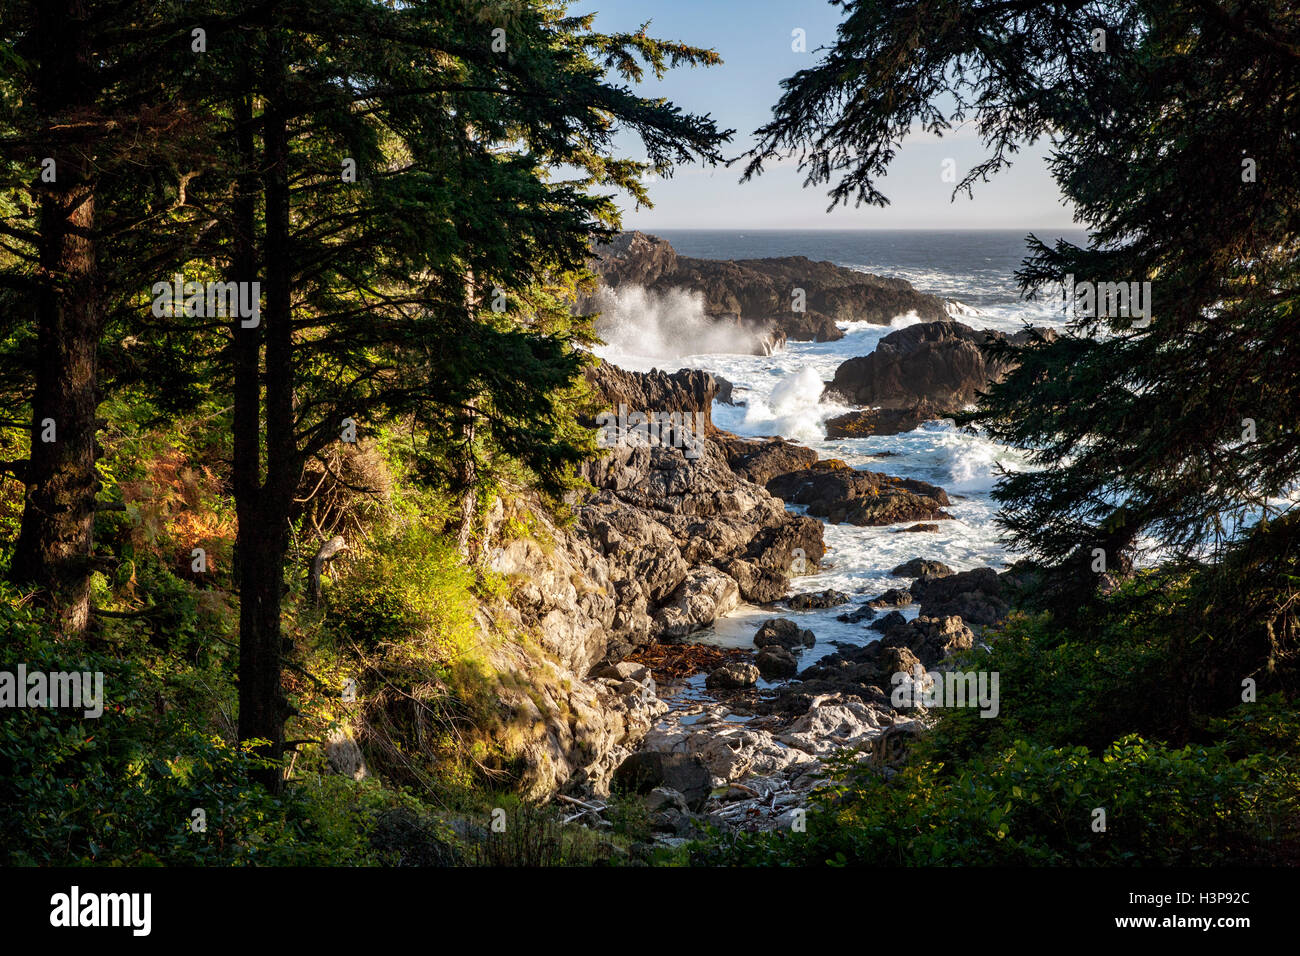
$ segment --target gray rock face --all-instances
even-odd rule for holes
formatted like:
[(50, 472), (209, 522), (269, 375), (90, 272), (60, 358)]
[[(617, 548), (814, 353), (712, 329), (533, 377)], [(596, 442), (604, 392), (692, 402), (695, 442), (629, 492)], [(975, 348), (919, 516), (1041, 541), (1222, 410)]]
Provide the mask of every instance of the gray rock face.
[(730, 662), (719, 667), (709, 674), (706, 680), (706, 687), (712, 688), (737, 689), (754, 686), (760, 675), (760, 670), (755, 664), (744, 662)]
[(921, 520), (952, 519), (942, 508), (951, 503), (943, 489), (925, 482), (854, 469), (836, 459), (828, 459), (804, 470), (778, 475), (767, 483), (767, 490), (787, 501), (805, 505), (809, 514), (824, 518), (830, 522), (874, 526)]
[[(638, 232), (626, 232), (596, 249), (592, 265), (606, 288), (636, 285), (658, 293), (684, 288), (703, 294), (706, 314), (718, 320), (760, 329), (773, 329), (783, 337), (799, 340), (833, 341), (843, 337), (836, 322), (861, 321), (888, 324), (896, 317), (914, 311), (923, 319), (943, 319), (947, 314), (943, 301), (916, 290), (905, 280), (873, 276), (829, 263), (794, 257), (727, 261), (696, 259), (678, 255), (666, 240)], [(804, 311), (796, 311), (795, 289), (804, 290)], [(586, 313), (596, 310), (591, 299), (578, 303), (578, 311)]]
[(647, 794), (660, 787), (675, 791), (683, 797), (688, 808), (695, 811), (702, 809), (712, 789), (712, 775), (703, 760), (698, 755), (647, 750), (632, 754), (619, 765), (613, 776), (613, 789), (620, 792)]
[(763, 647), (759, 652), (756, 659), (756, 664), (761, 674), (768, 679), (779, 679), (791, 677), (797, 673), (798, 665), (794, 653), (782, 646), (773, 644)]
[[(851, 403), (910, 412), (910, 419), (940, 417), (958, 412), (1009, 371), (1010, 366), (986, 354), (982, 347), (997, 340), (1023, 345), (1030, 341), (1033, 333), (1026, 331), (1009, 337), (992, 330), (976, 330), (959, 322), (946, 319), (902, 328), (885, 337), (871, 354), (850, 359), (840, 365), (827, 389)], [(889, 430), (862, 430), (881, 427), (861, 419), (841, 421), (836, 429), (846, 434), (890, 434)], [(906, 421), (901, 419), (897, 427), (902, 428)]]
[(776, 645), (797, 652), (806, 647), (812, 647), (815, 643), (815, 634), (810, 630), (800, 628), (794, 621), (783, 618), (775, 618), (764, 622), (759, 628), (754, 637), (754, 645), (761, 648), (771, 645)]

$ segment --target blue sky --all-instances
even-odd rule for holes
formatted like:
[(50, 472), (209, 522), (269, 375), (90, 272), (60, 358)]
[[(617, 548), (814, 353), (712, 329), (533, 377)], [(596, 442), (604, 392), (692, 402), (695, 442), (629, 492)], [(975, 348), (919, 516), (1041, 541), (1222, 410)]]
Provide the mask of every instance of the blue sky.
[[(985, 154), (970, 128), (942, 137), (908, 137), (881, 186), (892, 205), (885, 207), (839, 207), (829, 215), (825, 186), (806, 190), (794, 160), (768, 166), (762, 178), (739, 184), (740, 167), (682, 167), (669, 179), (652, 182), (649, 188), (655, 208), (638, 210), (624, 197), (625, 227), (647, 230), (679, 228), (868, 229), (1069, 228), (1073, 219), (1046, 167), (1047, 146), (1041, 142), (1020, 152), (1011, 168), (976, 188), (973, 201), (963, 194), (951, 202), (952, 185), (941, 180), (943, 161), (951, 156), (962, 173)], [(651, 19), (650, 34), (717, 50), (725, 62), (720, 67), (671, 71), (662, 82), (650, 78), (640, 88), (644, 94), (665, 97), (690, 112), (711, 114), (721, 128), (735, 128), (735, 137), (726, 154), (738, 155), (752, 144), (752, 132), (769, 120), (783, 78), (815, 62), (817, 47), (832, 44), (841, 11), (823, 0), (580, 0), (569, 7), (572, 13), (597, 11), (596, 29), (634, 31)], [(635, 136), (620, 139), (625, 154), (640, 158), (645, 154)], [(792, 51), (792, 30), (806, 31), (808, 53)]]

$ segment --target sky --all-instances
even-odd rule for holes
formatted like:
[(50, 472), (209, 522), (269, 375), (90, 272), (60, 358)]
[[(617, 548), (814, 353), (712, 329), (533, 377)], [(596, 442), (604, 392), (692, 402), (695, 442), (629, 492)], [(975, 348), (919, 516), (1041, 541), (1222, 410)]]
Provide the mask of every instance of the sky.
[[(764, 175), (741, 185), (741, 163), (728, 167), (686, 166), (648, 185), (654, 208), (637, 210), (631, 198), (621, 197), (625, 228), (652, 231), (659, 229), (1058, 229), (1076, 226), (1046, 165), (1047, 146), (1042, 142), (1023, 148), (1009, 168), (975, 187), (973, 200), (963, 193), (953, 200), (952, 185), (942, 180), (944, 160), (954, 159), (959, 177), (986, 154), (976, 134), (968, 126), (939, 138), (929, 135), (907, 137), (880, 186), (892, 203), (886, 207), (842, 205), (828, 214), (827, 186), (805, 188), (795, 159), (767, 163)], [(752, 132), (770, 119), (782, 79), (816, 62), (817, 48), (833, 43), (841, 11), (824, 0), (575, 0), (570, 13), (597, 12), (596, 30), (634, 32), (650, 19), (650, 35), (715, 49), (725, 62), (718, 67), (671, 70), (661, 82), (649, 77), (637, 90), (644, 95), (664, 96), (688, 112), (711, 115), (721, 129), (736, 129), (735, 138), (723, 149), (726, 157), (738, 156), (753, 144)], [(643, 159), (645, 154), (634, 134), (619, 138), (624, 155)], [(807, 52), (794, 52), (792, 32), (805, 30)]]

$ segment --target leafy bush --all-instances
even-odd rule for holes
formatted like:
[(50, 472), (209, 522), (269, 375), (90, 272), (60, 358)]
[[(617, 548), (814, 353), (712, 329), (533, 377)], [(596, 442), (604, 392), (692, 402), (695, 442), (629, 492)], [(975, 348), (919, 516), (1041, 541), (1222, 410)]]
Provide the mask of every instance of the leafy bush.
[[(1083, 747), (1048, 747), (1020, 741), (1003, 751), (968, 761), (949, 774), (941, 764), (912, 759), (891, 779), (846, 754), (830, 768), (839, 782), (818, 791), (807, 817), (807, 832), (736, 836), (696, 850), (694, 862), (714, 864), (877, 865), (1236, 865), (1294, 862), (1300, 843), (1300, 760), (1292, 750), (1260, 751), (1233, 758), (1229, 740), (1212, 746), (1170, 747), (1130, 735), (1095, 755)], [(1296, 737), (1300, 719), (1273, 701), (1274, 730)], [(1259, 719), (1243, 714), (1234, 723)]]
[(474, 573), (460, 563), (454, 544), (421, 522), (411, 521), (374, 534), (342, 581), (330, 590), (328, 606), (331, 626), (337, 635), (368, 651), (382, 645), (414, 641), (450, 660), (468, 648), (476, 604), (473, 597)]

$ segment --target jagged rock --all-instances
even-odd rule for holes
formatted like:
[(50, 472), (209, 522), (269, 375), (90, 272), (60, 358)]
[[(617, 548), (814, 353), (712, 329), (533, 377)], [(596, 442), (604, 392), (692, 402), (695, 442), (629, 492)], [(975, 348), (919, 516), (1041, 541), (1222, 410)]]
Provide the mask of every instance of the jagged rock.
[(900, 612), (892, 611), (891, 612), (875, 620), (868, 625), (869, 629), (879, 631), (887, 635), (893, 629), (907, 622)]
[(877, 610), (868, 604), (863, 604), (854, 610), (837, 616), (837, 620), (846, 623), (859, 623), (872, 620), (877, 616)]
[(788, 599), (787, 604), (793, 610), (821, 609), (848, 603), (848, 595), (843, 592), (832, 589), (828, 589), (820, 592), (808, 592), (795, 595)]
[(782, 646), (774, 644), (763, 647), (757, 655), (756, 664), (761, 674), (768, 679), (776, 679), (792, 677), (797, 673), (798, 667), (794, 653)]
[(819, 460), (815, 450), (781, 439), (760, 440), (743, 438), (720, 431), (718, 438), (730, 465), (737, 475), (757, 484), (764, 485), (775, 476), (809, 467)]
[(944, 658), (957, 651), (971, 649), (974, 645), (974, 635), (958, 616), (935, 618), (922, 616), (891, 629), (881, 641), (883, 648), (905, 647), (912, 651), (926, 668), (932, 667)]
[(882, 648), (878, 663), (880, 673), (882, 677), (896, 673), (915, 674), (917, 669), (923, 666), (919, 658), (907, 646), (891, 646)]
[(749, 560), (737, 558), (723, 564), (721, 569), (737, 582), (742, 596), (748, 602), (763, 604), (774, 602), (786, 593), (790, 579), (782, 572), (762, 567)]
[(619, 405), (624, 405), (631, 411), (659, 411), (700, 412), (708, 425), (712, 424), (711, 414), (712, 404), (721, 387), (720, 381), (706, 371), (694, 369), (681, 369), (672, 373), (655, 369), (645, 373), (627, 371), (606, 361), (586, 371), (587, 379), (604, 401), (606, 409), (617, 412)]
[(811, 630), (802, 629), (793, 621), (783, 618), (775, 618), (766, 621), (760, 626), (753, 639), (755, 646), (762, 648), (771, 645), (777, 645), (798, 653), (805, 647), (812, 647), (815, 643), (815, 636)]
[(939, 531), (939, 525), (932, 523), (920, 523), (905, 528), (895, 529), (894, 533), (914, 533), (935, 532)]
[(611, 596), (618, 612), (610, 623), (607, 657), (614, 660), (652, 639), (680, 639), (733, 607), (732, 586), (743, 600), (768, 603), (785, 595), (790, 575), (813, 570), (824, 553), (821, 524), (814, 519), (788, 513), (778, 498), (734, 472), (725, 453), (726, 442), (735, 437), (716, 431), (707, 415), (718, 384), (707, 372), (632, 373), (604, 364), (590, 378), (610, 406), (621, 402), (633, 411), (700, 411), (707, 434), (691, 458), (686, 449), (669, 445), (614, 444), (598, 459), (583, 465), (582, 474), (597, 490), (574, 508), (583, 538), (605, 558)]
[[(905, 411), (902, 423), (924, 416), (933, 417), (954, 413), (973, 403), (979, 393), (1006, 375), (1011, 366), (987, 355), (982, 347), (994, 341), (1009, 341), (1023, 346), (1037, 333), (1029, 330), (1010, 336), (991, 330), (976, 330), (959, 322), (946, 319), (913, 325), (896, 331), (883, 338), (871, 354), (850, 359), (840, 365), (826, 390), (851, 403)], [(1050, 339), (1056, 334), (1049, 330), (1044, 334)]]
[(994, 569), (985, 567), (940, 577), (924, 577), (913, 583), (911, 590), (921, 605), (920, 615), (931, 617), (959, 616), (970, 625), (993, 626), (1004, 619), (1011, 606), (1004, 593), (1004, 582)]
[(925, 482), (854, 469), (836, 459), (829, 459), (803, 470), (779, 475), (766, 483), (767, 490), (785, 501), (805, 505), (809, 514), (824, 518), (831, 522), (870, 526), (893, 524), (906, 521), (948, 519), (952, 517), (941, 509), (951, 503), (943, 489)]
[(903, 607), (913, 603), (913, 596), (907, 589), (890, 588), (877, 597), (867, 602), (867, 606), (872, 608)]
[[(495, 688), (503, 726), (517, 729), (509, 736), (511, 753), (522, 766), (520, 788), (526, 796), (542, 798), (562, 789), (607, 793), (613, 772), (668, 708), (653, 692), (651, 683), (606, 679), (585, 680), (558, 660), (541, 656), (512, 637), (523, 624), (508, 622), (510, 605), (504, 605), (493, 615), (482, 609), (476, 617), (486, 660), (494, 673), (520, 675), (524, 679), (502, 682)], [(408, 719), (409, 702), (404, 696), (397, 705), (404, 708), (402, 720)]]
[(712, 778), (708, 768), (699, 756), (643, 750), (629, 755), (618, 767), (613, 776), (612, 788), (619, 792), (646, 794), (657, 788), (668, 788), (681, 794), (689, 809), (697, 812), (703, 808), (712, 790)]
[(710, 673), (706, 679), (706, 687), (712, 688), (735, 689), (750, 687), (756, 683), (760, 675), (760, 669), (755, 665), (747, 662), (735, 661), (723, 665)]
[[(686, 289), (702, 293), (705, 313), (716, 320), (759, 331), (772, 329), (795, 340), (833, 341), (844, 337), (836, 322), (863, 321), (886, 325), (896, 317), (913, 311), (924, 319), (939, 319), (948, 314), (941, 299), (917, 291), (905, 280), (873, 276), (826, 262), (815, 262), (803, 257), (725, 261), (698, 259), (678, 255), (665, 240), (638, 232), (627, 232), (594, 249), (593, 267), (605, 289), (636, 285), (655, 292)], [(588, 313), (599, 310), (597, 297), (578, 302), (578, 312)], [(803, 311), (795, 311), (794, 289), (803, 289)]]
[(954, 573), (952, 569), (945, 564), (938, 561), (916, 558), (894, 568), (890, 573), (895, 577), (918, 578), (924, 577), (935, 578), (948, 576)]
[(776, 735), (776, 740), (819, 757), (825, 757), (842, 748), (857, 745), (881, 733), (892, 721), (892, 717), (884, 708), (851, 696), (836, 694), (815, 699), (808, 711), (791, 725), (786, 732)]

